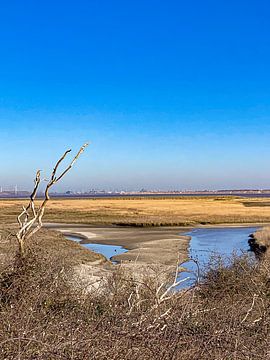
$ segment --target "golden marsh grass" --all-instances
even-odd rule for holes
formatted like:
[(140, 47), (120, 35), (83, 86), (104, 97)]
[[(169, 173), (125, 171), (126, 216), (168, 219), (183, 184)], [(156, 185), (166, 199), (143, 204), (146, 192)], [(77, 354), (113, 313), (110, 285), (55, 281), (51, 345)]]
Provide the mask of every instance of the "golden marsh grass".
[[(270, 223), (270, 203), (261, 198), (255, 198), (251, 199), (231, 197), (196, 197), (188, 198), (180, 197), (178, 198), (119, 198), (85, 199), (53, 199), (49, 202), (44, 219), (45, 222), (77, 223), (81, 223), (97, 225), (109, 225), (113, 224), (141, 226), (163, 226), (167, 225), (190, 226), (199, 224), (244, 223)], [(22, 205), (26, 203), (26, 199), (17, 199), (15, 200), (0, 200), (0, 222), (14, 223)]]

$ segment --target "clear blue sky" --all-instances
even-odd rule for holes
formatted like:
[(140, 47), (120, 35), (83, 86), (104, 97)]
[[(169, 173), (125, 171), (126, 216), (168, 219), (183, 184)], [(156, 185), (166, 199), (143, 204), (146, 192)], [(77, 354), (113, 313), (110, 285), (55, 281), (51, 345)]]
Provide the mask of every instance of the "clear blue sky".
[(0, 144), (1, 164), (0, 185), (6, 186), (18, 184), (19, 188), (31, 188), (34, 171), (39, 167), (47, 174), (57, 158), (68, 146), (76, 150), (88, 139), (92, 144), (57, 190), (100, 188), (140, 189), (144, 188), (182, 189), (270, 187), (270, 1), (224, 1), (137, 0), (133, 1), (103, 0), (73, 1), (19, 1), (1, 2), (0, 15), (0, 109), (1, 139)]

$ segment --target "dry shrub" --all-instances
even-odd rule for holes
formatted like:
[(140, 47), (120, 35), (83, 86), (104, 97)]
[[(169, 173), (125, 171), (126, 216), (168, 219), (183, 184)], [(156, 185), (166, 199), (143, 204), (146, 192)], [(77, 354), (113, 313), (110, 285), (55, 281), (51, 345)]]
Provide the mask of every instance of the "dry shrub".
[(146, 274), (144, 278), (135, 280), (122, 269), (113, 273), (106, 284), (103, 292), (92, 292), (87, 294), (79, 289), (74, 289), (70, 282), (72, 267), (68, 260), (44, 250), (41, 246), (35, 245), (23, 261), (16, 258), (9, 266), (1, 269), (0, 284), (0, 359), (74, 359), (78, 360), (95, 359), (247, 359), (266, 359), (270, 357), (269, 348), (269, 309), (270, 303), (269, 268), (267, 263), (258, 263), (245, 256), (232, 258), (230, 264), (224, 264), (220, 258), (215, 258), (209, 266), (199, 287), (172, 294), (163, 298), (164, 288), (158, 289), (158, 283)]
[(258, 241), (265, 245), (267, 248), (270, 244), (270, 227), (268, 226), (266, 226), (261, 229), (256, 231), (254, 235)]
[(258, 257), (263, 258), (261, 257), (266, 257), (270, 258), (270, 251), (269, 253), (270, 245), (270, 227), (266, 226), (261, 229), (258, 230), (254, 233), (250, 235), (249, 244), (251, 248), (255, 253)]

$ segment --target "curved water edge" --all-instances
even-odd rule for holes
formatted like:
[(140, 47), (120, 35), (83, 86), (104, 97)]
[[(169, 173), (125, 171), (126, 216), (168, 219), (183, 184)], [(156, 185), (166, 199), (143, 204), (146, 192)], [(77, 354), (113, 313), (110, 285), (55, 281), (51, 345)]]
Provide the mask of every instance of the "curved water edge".
[[(183, 264), (186, 271), (181, 272), (178, 280), (182, 280), (186, 278), (190, 278), (181, 284), (181, 287), (186, 287), (191, 285), (198, 280), (201, 271), (210, 261), (212, 256), (219, 255), (223, 257), (225, 262), (232, 254), (241, 255), (242, 253), (246, 253), (250, 251), (249, 241), (248, 241), (251, 234), (258, 230), (258, 227), (226, 227), (222, 228), (196, 228), (184, 234), (191, 237), (189, 248), (189, 258), (191, 259)], [(255, 254), (251, 253), (252, 257)]]
[[(254, 226), (238, 227), (221, 227), (211, 228), (207, 227), (201, 228), (195, 228), (189, 231), (184, 234), (191, 238), (188, 251), (190, 260), (183, 264), (187, 271), (185, 271), (181, 274), (181, 278), (187, 276), (192, 278), (191, 282), (194, 282), (195, 274), (198, 274), (198, 264), (201, 270), (209, 261), (213, 254), (219, 254), (225, 258), (232, 254), (232, 252), (239, 254), (243, 252), (247, 252), (249, 249), (248, 241), (250, 234), (254, 233), (258, 228)], [(95, 252), (100, 253), (105, 256), (109, 260), (113, 260), (114, 264), (118, 262), (113, 258), (128, 251), (129, 250), (119, 245), (108, 245), (96, 243), (88, 243), (89, 239), (86, 236), (74, 233), (65, 233), (66, 238), (78, 242), (85, 247)], [(195, 263), (192, 259), (197, 261)], [(178, 235), (183, 235), (182, 233)]]
[(110, 261), (115, 264), (118, 262), (114, 260), (113, 261), (113, 257), (119, 255), (128, 251), (128, 250), (123, 247), (124, 246), (114, 245), (109, 245), (94, 243), (89, 243), (81, 242), (88, 238), (84, 237), (86, 236), (71, 234), (65, 234), (65, 237), (69, 240), (75, 241), (75, 242), (79, 243), (86, 248), (97, 253), (101, 254), (106, 257), (106, 259)]

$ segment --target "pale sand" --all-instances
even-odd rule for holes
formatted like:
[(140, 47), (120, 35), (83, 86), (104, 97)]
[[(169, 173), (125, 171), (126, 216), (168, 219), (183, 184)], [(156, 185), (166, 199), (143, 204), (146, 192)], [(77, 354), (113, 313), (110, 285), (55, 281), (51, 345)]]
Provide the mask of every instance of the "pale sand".
[(190, 237), (181, 235), (180, 232), (189, 230), (185, 228), (173, 227), (148, 228), (94, 227), (75, 225), (47, 224), (46, 227), (59, 231), (65, 235), (74, 235), (82, 238), (81, 243), (95, 243), (122, 246), (128, 250), (126, 253), (113, 257), (113, 260), (117, 261), (119, 265), (100, 264), (92, 263), (77, 265), (74, 269), (74, 277), (72, 281), (77, 287), (83, 288), (86, 292), (95, 291), (102, 292), (106, 287), (107, 280), (111, 273), (121, 267), (132, 277), (136, 280), (143, 282), (146, 274), (159, 284), (168, 282), (174, 275), (176, 264), (185, 261), (188, 257), (188, 248)]
[(76, 236), (80, 237), (81, 235), (82, 239), (91, 239), (97, 236), (95, 233), (87, 231), (77, 231), (74, 233), (74, 228), (68, 228), (64, 229), (60, 228), (56, 228), (54, 229), (64, 234), (72, 234), (73, 232)]
[(96, 243), (112, 245), (121, 245), (129, 251), (125, 253), (114, 257), (113, 260), (120, 262), (127, 263), (135, 260), (137, 264), (175, 265), (179, 259), (180, 263), (188, 258), (188, 248), (190, 237), (182, 235), (179, 232), (188, 232), (188, 228), (172, 227), (149, 228), (115, 227), (93, 227), (81, 225), (59, 224), (48, 224), (45, 226), (60, 231), (66, 235), (76, 235), (82, 238), (81, 243)]

